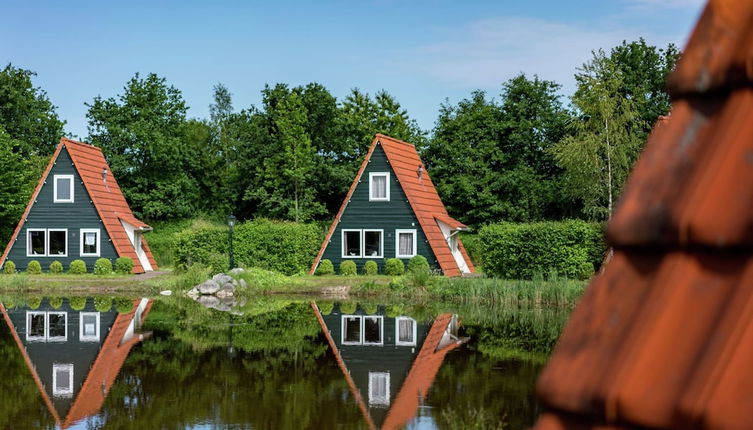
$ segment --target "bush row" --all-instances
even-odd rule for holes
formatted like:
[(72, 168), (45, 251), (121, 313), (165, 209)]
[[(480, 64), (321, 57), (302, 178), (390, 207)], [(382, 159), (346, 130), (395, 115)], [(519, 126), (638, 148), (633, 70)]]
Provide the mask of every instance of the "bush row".
[[(94, 298), (78, 297), (73, 297), (67, 298), (69, 305), (73, 310), (78, 311), (85, 309), (89, 300), (93, 301), (94, 308), (100, 312), (109, 312), (112, 308), (113, 302), (118, 313), (127, 313), (133, 310), (134, 306), (133, 300), (123, 297), (115, 297), (99, 296)], [(4, 306), (9, 309), (28, 307), (33, 310), (37, 309), (43, 304), (43, 297), (34, 296), (17, 300), (13, 298), (6, 298), (3, 302)], [(51, 297), (47, 299), (50, 306), (54, 309), (60, 309), (64, 303), (65, 297)]]
[[(234, 231), (234, 254), (236, 266), (255, 267), (280, 272), (287, 275), (305, 273), (309, 268), (323, 239), (323, 231), (318, 225), (260, 219), (236, 224)], [(190, 229), (177, 234), (174, 239), (174, 256), (178, 265), (189, 266), (195, 263), (201, 263), (210, 267), (216, 272), (228, 270), (229, 236), (227, 227), (207, 225)]]
[[(113, 273), (113, 271), (119, 274), (128, 274), (132, 272), (133, 268), (133, 259), (126, 257), (121, 257), (116, 259), (114, 268), (111, 260), (104, 258), (97, 259), (94, 264), (93, 273), (97, 275), (108, 275)], [(87, 273), (86, 263), (82, 260), (73, 260), (69, 266), (68, 273), (73, 274), (83, 274)], [(42, 273), (42, 266), (38, 261), (33, 260), (28, 263), (26, 270), (27, 274), (37, 275)], [(62, 263), (58, 261), (53, 261), (48, 268), (49, 272), (53, 274), (61, 274), (64, 270)], [(3, 266), (3, 272), (6, 274), (13, 274), (17, 273), (17, 267), (13, 261), (7, 260)]]
[(603, 237), (603, 224), (574, 220), (557, 222), (513, 223), (504, 222), (483, 227), (478, 234), (482, 256), (484, 272), (490, 275), (510, 279), (532, 279), (545, 274), (554, 273), (558, 276), (574, 279), (588, 279), (599, 266), (607, 249)]
[[(424, 273), (428, 275), (430, 272), (430, 267), (426, 258), (420, 255), (416, 255), (409, 260), (407, 269), (408, 273)], [(397, 258), (390, 258), (385, 261), (384, 275), (400, 276), (406, 273), (406, 269), (402, 260)], [(314, 274), (321, 276), (335, 274), (335, 269), (331, 260), (323, 258), (320, 262)], [(340, 263), (339, 270), (339, 274), (345, 276), (350, 276), (357, 275), (357, 266), (352, 260), (347, 260)], [(363, 275), (377, 275), (379, 271), (379, 267), (375, 261), (367, 261), (363, 267)]]

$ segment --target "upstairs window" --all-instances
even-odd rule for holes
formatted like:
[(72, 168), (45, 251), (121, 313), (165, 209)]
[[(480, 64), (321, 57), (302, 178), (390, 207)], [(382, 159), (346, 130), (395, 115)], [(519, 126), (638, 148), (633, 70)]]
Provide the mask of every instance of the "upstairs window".
[(74, 175), (54, 175), (54, 203), (74, 203), (74, 190), (73, 186), (74, 180)]
[(386, 372), (369, 372), (369, 405), (388, 406), (390, 403), (390, 373)]
[(397, 229), (396, 232), (396, 258), (413, 258), (416, 254), (416, 229), (404, 230)]
[(390, 199), (389, 172), (379, 173), (373, 172), (369, 174), (369, 201), (389, 201)]
[(71, 397), (73, 393), (73, 384), (74, 368), (73, 364), (57, 364), (53, 364), (53, 397)]

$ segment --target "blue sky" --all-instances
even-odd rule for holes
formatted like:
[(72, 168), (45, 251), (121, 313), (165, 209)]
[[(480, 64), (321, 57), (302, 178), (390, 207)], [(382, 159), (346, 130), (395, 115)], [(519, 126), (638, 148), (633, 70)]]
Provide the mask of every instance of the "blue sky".
[(564, 96), (572, 93), (575, 68), (589, 59), (591, 49), (609, 48), (623, 41), (643, 37), (650, 43), (663, 46), (670, 42), (683, 46), (701, 10), (702, 0), (498, 1), (397, 0), (268, 2), (196, 1), (151, 2), (0, 1), (0, 62), (37, 71), (35, 84), (44, 88), (67, 124), (66, 131), (84, 139), (86, 135), (86, 103), (98, 95), (109, 97), (119, 94), (127, 80), (136, 72), (156, 72), (182, 91), (192, 117), (207, 117), (213, 85), (220, 81), (232, 91), (235, 110), (259, 103), (263, 84), (281, 82), (296, 85), (319, 81), (340, 99), (355, 87), (370, 93), (383, 89), (393, 94), (424, 129), (432, 129), (440, 105), (446, 98), (455, 103), (479, 88), (498, 95), (501, 83), (520, 72), (561, 82)]

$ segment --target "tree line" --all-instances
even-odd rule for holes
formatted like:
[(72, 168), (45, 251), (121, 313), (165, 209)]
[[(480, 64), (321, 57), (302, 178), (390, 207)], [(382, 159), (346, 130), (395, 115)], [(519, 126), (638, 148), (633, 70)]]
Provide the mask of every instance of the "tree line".
[[(416, 144), (450, 213), (472, 226), (499, 221), (532, 221), (577, 218), (603, 220), (609, 217), (626, 178), (658, 116), (669, 113), (670, 101), (663, 86), (680, 53), (673, 44), (660, 49), (641, 40), (619, 44), (607, 52), (599, 49), (575, 74), (577, 88), (569, 100), (560, 96), (561, 84), (522, 73), (503, 83), (497, 96), (476, 90), (458, 103), (443, 102), (433, 129), (423, 131), (393, 95), (384, 90), (372, 95), (355, 89), (339, 100), (318, 82), (295, 87), (280, 83), (263, 87), (261, 105), (235, 110), (230, 90), (221, 84), (214, 86), (209, 118), (189, 118), (181, 91), (156, 74), (134, 74), (117, 97), (94, 97), (87, 105), (88, 134), (83, 140), (102, 149), (134, 213), (148, 221), (191, 217), (200, 214), (220, 217), (232, 212), (241, 218), (266, 217), (303, 222), (330, 219), (336, 212), (375, 133), (382, 133)], [(40, 175), (65, 128), (46, 92), (33, 84), (34, 72), (8, 64), (0, 73), (0, 238), (7, 238), (17, 222)]]

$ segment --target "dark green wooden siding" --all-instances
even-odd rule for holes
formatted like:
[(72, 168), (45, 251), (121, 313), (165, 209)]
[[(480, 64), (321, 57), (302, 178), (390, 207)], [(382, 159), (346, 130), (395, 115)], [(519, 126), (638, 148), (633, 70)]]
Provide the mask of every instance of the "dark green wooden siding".
[[(417, 233), (416, 243), (417, 247), (417, 254), (426, 257), (433, 269), (439, 268), (436, 259), (403, 190), (400, 185), (381, 145), (377, 145), (343, 214), (323, 254), (322, 259), (328, 259), (333, 262), (337, 271), (342, 260), (351, 260), (355, 262), (360, 273), (366, 261), (371, 260), (377, 262), (382, 274), (385, 259), (396, 257), (395, 230), (400, 229), (415, 229)], [(379, 229), (383, 230), (384, 239), (383, 258), (376, 259), (370, 258), (342, 258), (342, 229)], [(389, 172), (390, 192), (390, 201), (369, 201), (369, 176), (371, 172)], [(403, 259), (406, 264), (409, 259)]]
[[(25, 270), (29, 262), (33, 260), (38, 260), (46, 272), (53, 261), (61, 261), (66, 271), (73, 260), (80, 259), (86, 262), (89, 271), (93, 270), (94, 262), (99, 258), (107, 258), (114, 262), (118, 255), (81, 179), (65, 147), (60, 153), (37, 197), (6, 259), (13, 261), (19, 270)], [(27, 232), (29, 228), (38, 228), (42, 229), (59, 228), (68, 229), (68, 257), (55, 257), (26, 256)], [(54, 203), (54, 175), (74, 175), (74, 203)], [(80, 229), (100, 229), (100, 257), (80, 257)]]

